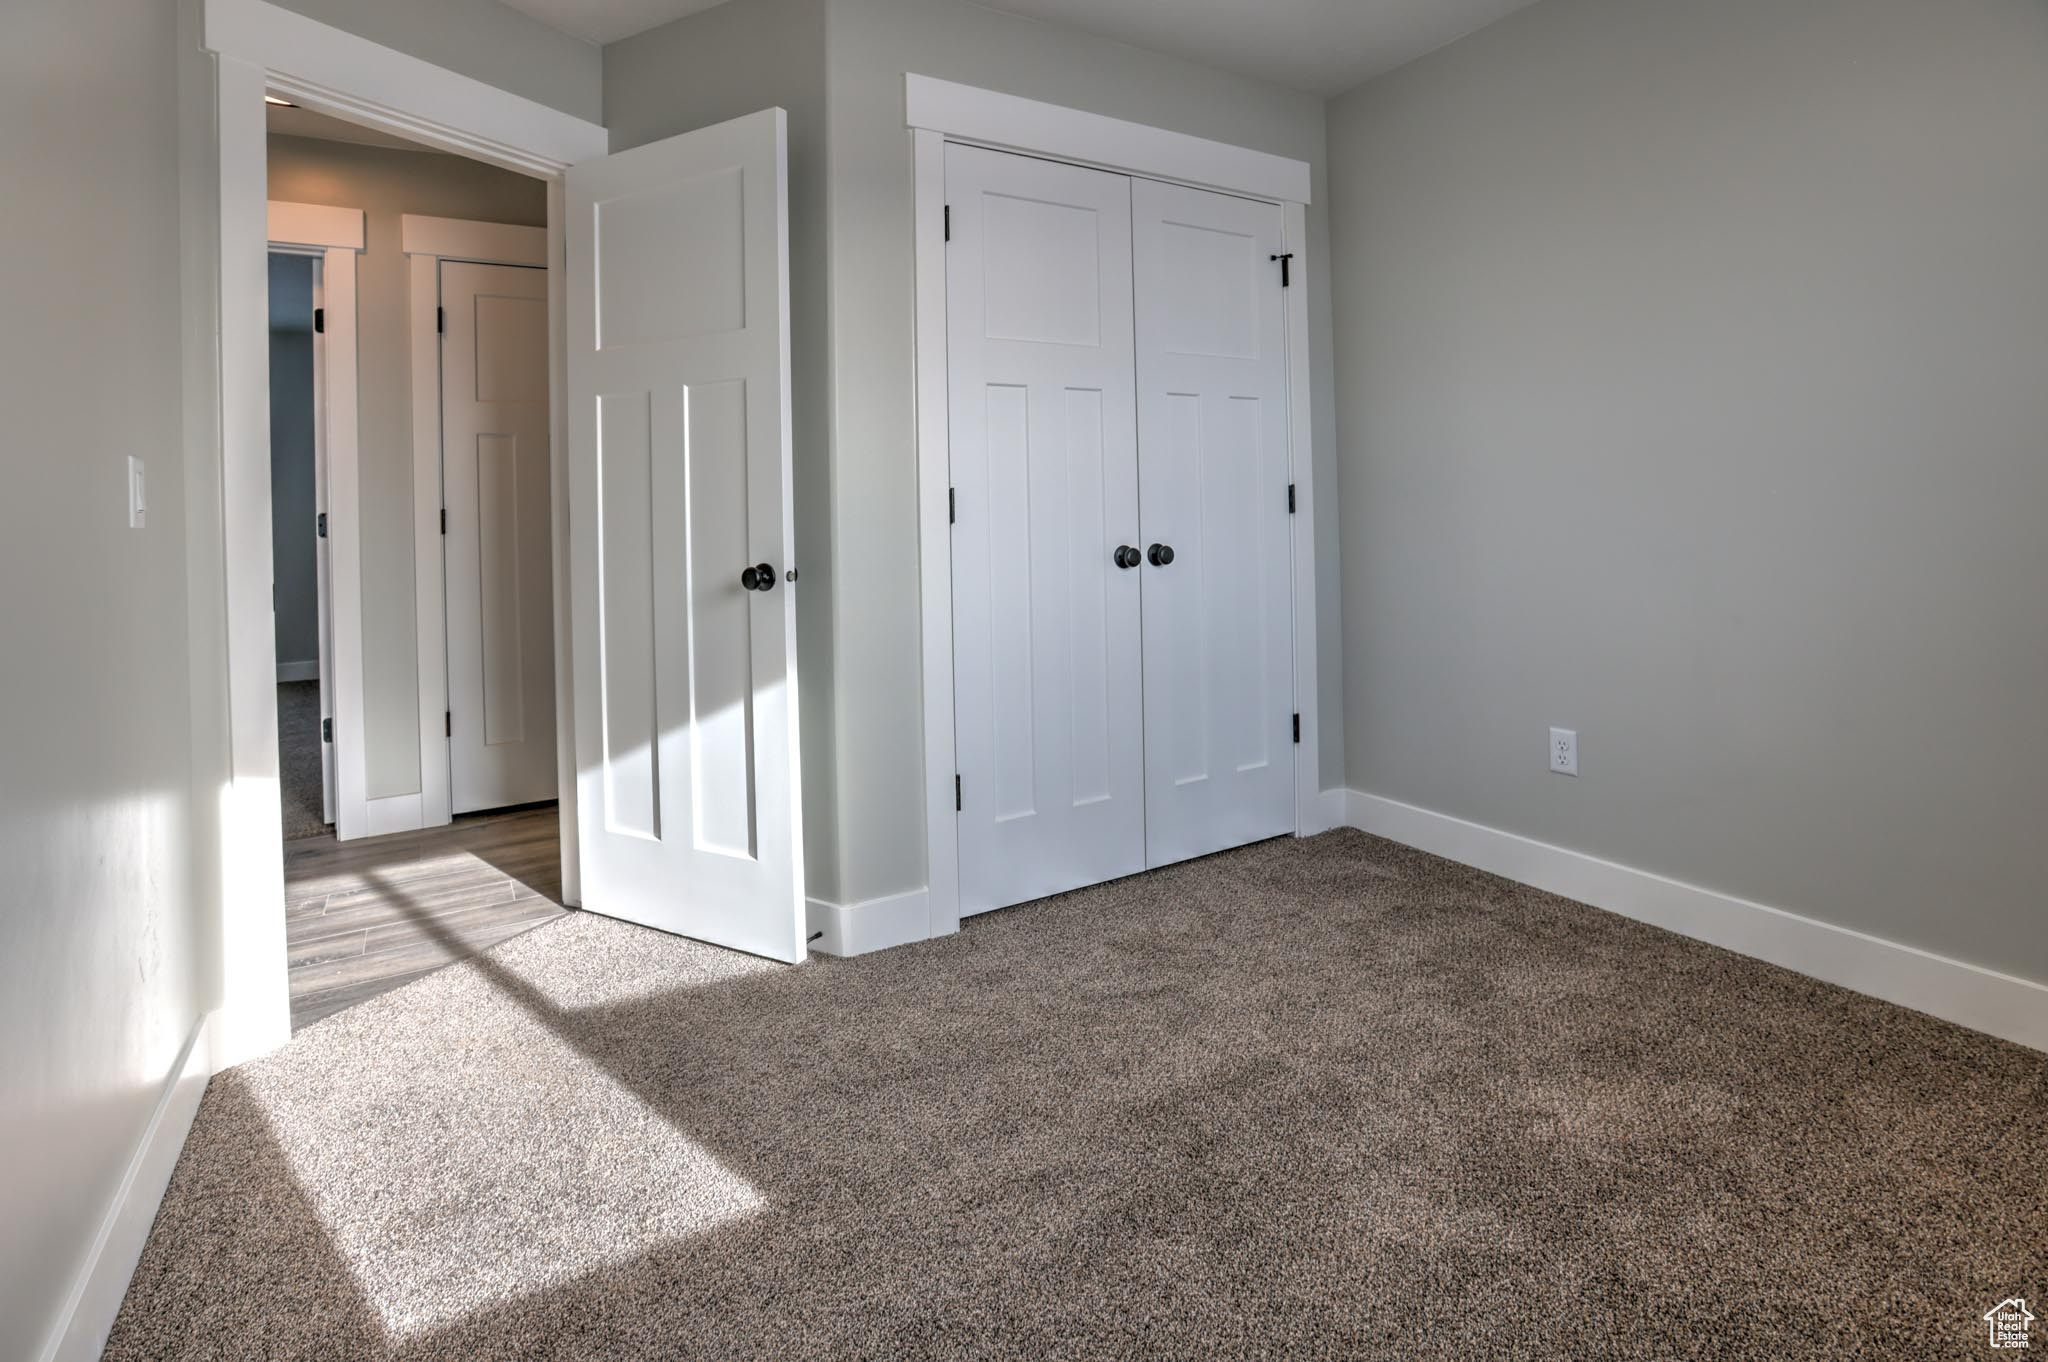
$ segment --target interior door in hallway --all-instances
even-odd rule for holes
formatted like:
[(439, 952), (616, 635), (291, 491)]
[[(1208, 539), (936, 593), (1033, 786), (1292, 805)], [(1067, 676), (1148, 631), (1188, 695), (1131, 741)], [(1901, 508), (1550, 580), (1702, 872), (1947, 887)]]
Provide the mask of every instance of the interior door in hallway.
[(444, 542), (446, 569), (451, 804), (454, 814), (554, 799), (557, 793), (551, 527), (547, 279), (544, 269), (445, 261), (441, 266)]
[(1141, 179), (1133, 182), (1139, 456), (1144, 548), (1144, 703), (1147, 864), (1158, 866), (1293, 830), (1293, 641), (1287, 385), (1282, 276), (1282, 213), (1273, 205)]
[(790, 447), (788, 239), (785, 114), (773, 109), (575, 166), (566, 174), (570, 539), (579, 838), (583, 908), (791, 962), (805, 955)]
[(953, 144), (945, 152), (951, 234), (947, 258), (950, 442), (956, 513), (953, 536), (955, 681), (961, 912), (972, 914), (1132, 873), (1145, 867), (1138, 572), (1134, 564), (1138, 529), (1136, 414), (1133, 384), (1130, 181), (1123, 176)]

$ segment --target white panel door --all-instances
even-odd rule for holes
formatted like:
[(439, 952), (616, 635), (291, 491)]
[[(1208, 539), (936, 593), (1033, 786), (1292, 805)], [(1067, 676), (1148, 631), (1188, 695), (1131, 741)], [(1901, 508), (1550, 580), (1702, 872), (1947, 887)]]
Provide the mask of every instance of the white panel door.
[(441, 266), (443, 485), (451, 808), (455, 814), (553, 799), (558, 794), (555, 725), (549, 421), (547, 279), (544, 269), (445, 261)]
[(950, 443), (955, 499), (953, 551), (961, 912), (968, 915), (1132, 873), (1145, 867), (1138, 571), (1115, 564), (1118, 549), (1138, 547), (1136, 414), (1133, 384), (1130, 183), (1126, 177), (974, 148), (948, 146), (945, 175), (951, 230), (947, 267)]
[(1272, 257), (1283, 250), (1280, 207), (1139, 179), (1133, 183), (1140, 472), (1142, 496), (1147, 862), (1157, 866), (1287, 832), (1294, 828), (1292, 631), (1287, 382), (1281, 273)]
[(790, 438), (785, 114), (773, 109), (573, 167), (566, 175), (569, 429), (574, 694), (583, 908), (791, 962), (805, 955), (794, 617)]

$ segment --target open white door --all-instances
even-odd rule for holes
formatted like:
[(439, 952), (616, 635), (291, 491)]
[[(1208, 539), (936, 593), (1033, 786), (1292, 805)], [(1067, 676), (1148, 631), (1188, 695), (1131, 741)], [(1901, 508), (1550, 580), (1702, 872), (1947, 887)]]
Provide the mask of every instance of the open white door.
[(582, 896), (585, 909), (781, 960), (801, 960), (805, 946), (792, 546), (785, 113), (772, 109), (577, 166), (566, 173), (569, 439), (574, 690)]

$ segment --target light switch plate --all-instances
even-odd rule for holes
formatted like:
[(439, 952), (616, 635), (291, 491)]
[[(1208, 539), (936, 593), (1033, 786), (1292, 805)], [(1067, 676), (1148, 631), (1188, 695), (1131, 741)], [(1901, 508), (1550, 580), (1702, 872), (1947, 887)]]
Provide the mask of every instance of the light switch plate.
[(128, 523), (130, 528), (137, 529), (144, 528), (146, 520), (146, 493), (143, 461), (132, 455), (127, 458), (128, 486)]

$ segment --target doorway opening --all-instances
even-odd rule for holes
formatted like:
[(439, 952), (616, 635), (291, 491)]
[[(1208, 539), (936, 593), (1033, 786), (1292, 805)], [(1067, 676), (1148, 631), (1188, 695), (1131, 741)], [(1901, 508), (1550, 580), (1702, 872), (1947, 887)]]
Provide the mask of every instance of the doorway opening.
[(555, 696), (546, 183), (310, 110), (273, 93), (266, 97), (267, 180), (271, 206), (270, 309), (271, 512), (286, 960), (294, 1030), (561, 916), (563, 909)]

